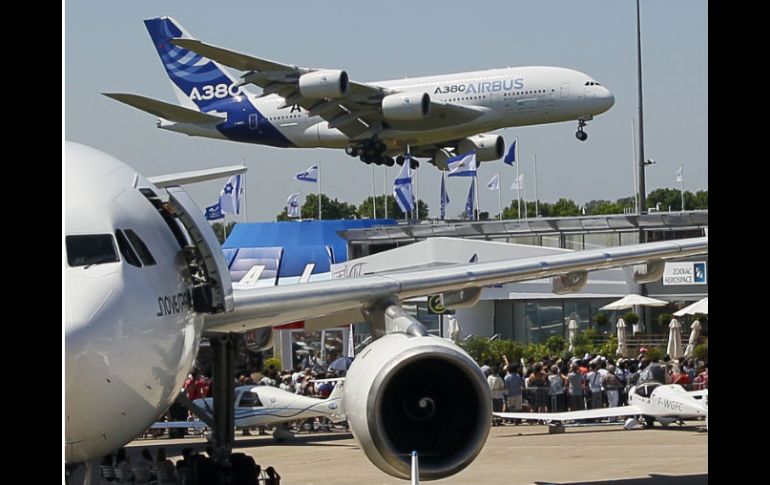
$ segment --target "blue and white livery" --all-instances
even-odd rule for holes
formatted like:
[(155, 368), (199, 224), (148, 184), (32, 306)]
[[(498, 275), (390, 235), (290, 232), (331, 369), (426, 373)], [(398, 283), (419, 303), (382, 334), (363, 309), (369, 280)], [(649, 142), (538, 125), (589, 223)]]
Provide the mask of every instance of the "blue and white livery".
[[(272, 61), (213, 46), (194, 39), (171, 17), (144, 20), (182, 107), (132, 94), (109, 93), (105, 95), (157, 116), (159, 128), (191, 135), (282, 147), (318, 148), (345, 148), (346, 153), (365, 162), (392, 166), (396, 161), (401, 165), (408, 146), (413, 156), (425, 157), (442, 170), (446, 169), (446, 158), (475, 149), (479, 161), (497, 160), (503, 156), (506, 147), (502, 136), (487, 133), (501, 128), (578, 120), (577, 139), (587, 140), (584, 128), (587, 121), (609, 109), (614, 103), (613, 94), (587, 74), (566, 68), (537, 66), (508, 68), (366, 83), (352, 81), (345, 70), (307, 68)], [(221, 65), (239, 70), (243, 73), (237, 81)], [(254, 94), (246, 90), (246, 84), (261, 87), (261, 93)]]

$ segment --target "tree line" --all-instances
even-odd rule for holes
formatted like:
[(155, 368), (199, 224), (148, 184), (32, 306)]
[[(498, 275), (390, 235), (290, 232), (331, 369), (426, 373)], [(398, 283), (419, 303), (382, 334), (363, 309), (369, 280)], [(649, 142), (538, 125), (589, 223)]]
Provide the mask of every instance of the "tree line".
[[(581, 206), (571, 199), (561, 198), (552, 203), (539, 201), (537, 205), (538, 215), (542, 217), (564, 217), (586, 215), (598, 215), (621, 214), (634, 211), (634, 197), (626, 197), (612, 201), (603, 199), (592, 200)], [(332, 219), (373, 218), (373, 199), (370, 195), (358, 206), (347, 202), (329, 198), (326, 194), (321, 194), (322, 212), (323, 219)], [(659, 188), (649, 193), (647, 197), (647, 206), (662, 211), (682, 211), (682, 201), (680, 189)], [(694, 192), (684, 191), (685, 210), (708, 210), (708, 189)], [(318, 194), (307, 194), (300, 211), (302, 219), (315, 219), (318, 214)], [(400, 208), (392, 195), (387, 195), (387, 218), (405, 219), (406, 215)], [(509, 206), (503, 209), (503, 219), (519, 219), (518, 201), (513, 199)], [(377, 218), (384, 218), (385, 210), (386, 196), (381, 195), (374, 198)], [(534, 200), (521, 201), (522, 217), (526, 206), (526, 217), (535, 217), (536, 205)], [(429, 206), (422, 200), (418, 200), (418, 219), (427, 219)], [(483, 210), (479, 215), (480, 220), (496, 219), (497, 215)], [(277, 221), (290, 220), (285, 209), (276, 216)], [(464, 212), (456, 216), (456, 219), (468, 219)]]

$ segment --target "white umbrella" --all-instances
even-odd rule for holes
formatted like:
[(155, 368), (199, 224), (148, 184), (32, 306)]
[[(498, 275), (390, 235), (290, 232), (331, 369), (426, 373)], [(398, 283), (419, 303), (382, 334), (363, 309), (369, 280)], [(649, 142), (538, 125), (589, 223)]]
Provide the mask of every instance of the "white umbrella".
[(663, 306), (668, 305), (666, 301), (659, 300), (635, 294), (629, 294), (618, 300), (608, 304), (600, 308), (602, 310), (619, 310), (631, 308), (635, 306)]
[(689, 314), (693, 315), (699, 313), (707, 315), (708, 313), (708, 296), (674, 313), (675, 316), (683, 316)]
[(616, 353), (621, 356), (625, 357), (627, 352), (626, 335), (626, 325), (623, 319), (619, 318), (616, 324), (617, 331), (618, 347)]
[(453, 342), (458, 343), (460, 338), (461, 331), (458, 320), (452, 315), (449, 315), (448, 318), (449, 320), (448, 331), (450, 338)]
[(681, 337), (681, 325), (676, 318), (673, 317), (669, 325), (670, 331), (667, 349), (667, 353), (673, 360), (682, 356)]
[(699, 320), (695, 320), (691, 326), (691, 332), (688, 343), (684, 353), (684, 358), (689, 358), (693, 356), (694, 348), (697, 342), (698, 338), (701, 328), (701, 324)]
[(569, 352), (574, 352), (574, 341), (577, 336), (579, 326), (575, 319), (571, 319), (568, 324), (569, 338)]

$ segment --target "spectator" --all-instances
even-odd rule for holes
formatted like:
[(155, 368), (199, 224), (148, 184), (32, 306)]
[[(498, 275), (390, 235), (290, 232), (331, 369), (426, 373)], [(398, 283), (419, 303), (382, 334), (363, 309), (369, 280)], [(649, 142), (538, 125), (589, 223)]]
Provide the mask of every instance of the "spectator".
[(491, 368), (490, 374), (487, 379), (487, 381), (491, 391), (493, 412), (501, 412), (503, 403), (503, 394), (505, 390), (505, 384), (503, 380), (499, 375), (499, 368), (495, 366)]
[(507, 373), (504, 380), (505, 386), (507, 390), (507, 407), (509, 412), (514, 412), (521, 411), (522, 407), (522, 396), (524, 384), (523, 380), (518, 372), (520, 368), (510, 363), (507, 367)]
[(281, 476), (277, 472), (271, 465), (265, 471), (267, 477), (264, 482), (264, 485), (280, 485)]
[(584, 396), (584, 378), (579, 369), (577, 364), (573, 363), (567, 376), (567, 390), (569, 398), (569, 403), (570, 411), (582, 410), (585, 409)]

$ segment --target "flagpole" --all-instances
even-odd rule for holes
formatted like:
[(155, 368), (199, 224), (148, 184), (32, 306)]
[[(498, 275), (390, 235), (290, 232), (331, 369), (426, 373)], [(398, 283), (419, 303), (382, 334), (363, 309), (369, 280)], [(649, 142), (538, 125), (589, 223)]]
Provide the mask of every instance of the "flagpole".
[(631, 119), (632, 131), (632, 164), (633, 182), (634, 184), (632, 193), (634, 201), (634, 213), (638, 214), (638, 203), (637, 180), (637, 175), (636, 152), (636, 133), (635, 122), (633, 118)]
[(322, 216), (321, 195), (321, 174), (320, 163), (319, 161), (318, 168), (317, 188), (318, 206), (318, 215), (319, 221), (322, 220)]
[[(526, 192), (525, 188), (523, 189), (524, 193), (523, 197), (524, 201), (524, 213), (525, 219), (528, 219), (527, 206), (526, 196)], [(521, 185), (523, 186), (524, 184), (522, 183)]]
[[(478, 184), (478, 175), (473, 175), (475, 190), (475, 220), (478, 221), (479, 219), (479, 196), (478, 191), (479, 193)], [(474, 173), (477, 174), (477, 172)]]
[(502, 180), (500, 167), (498, 167), (498, 191), (499, 213), (499, 220), (502, 220), (502, 211), (501, 194)]
[(375, 165), (373, 164), (371, 165), (372, 187), (373, 209), (373, 219), (376, 219), (376, 203), (375, 182)]
[(387, 191), (387, 170), (387, 165), (383, 165), (384, 173), (383, 185), (384, 191), (384, 218), (386, 219), (388, 218), (388, 214)]
[[(415, 210), (414, 208), (413, 218), (416, 223), (419, 219), (419, 207), (418, 184), (418, 170), (414, 168), (414, 188)], [(410, 161), (410, 170), (411, 168), (411, 159)]]
[[(245, 189), (246, 172), (244, 172), (243, 175), (243, 183), (242, 181), (243, 187), (244, 209), (244, 222), (248, 221), (247, 214), (247, 195)], [(244, 168), (246, 166), (245, 157), (243, 159), (243, 164)]]
[(537, 161), (536, 154), (533, 154), (534, 164), (534, 178), (535, 198), (536, 212), (535, 216), (537, 219), (539, 212), (539, 206), (537, 186)]
[(684, 193), (684, 182), (683, 169), (681, 164), (680, 163), (679, 170), (680, 174), (681, 174), (680, 179), (680, 183), (681, 205), (681, 210), (683, 211), (685, 210)]
[[(518, 152), (519, 151), (518, 136), (515, 139), (515, 152), (514, 157), (516, 165), (516, 179), (518, 184), (520, 185), (519, 178), (519, 168), (520, 160)], [(518, 218), (521, 219), (521, 204), (520, 187), (517, 185), (517, 204)]]

